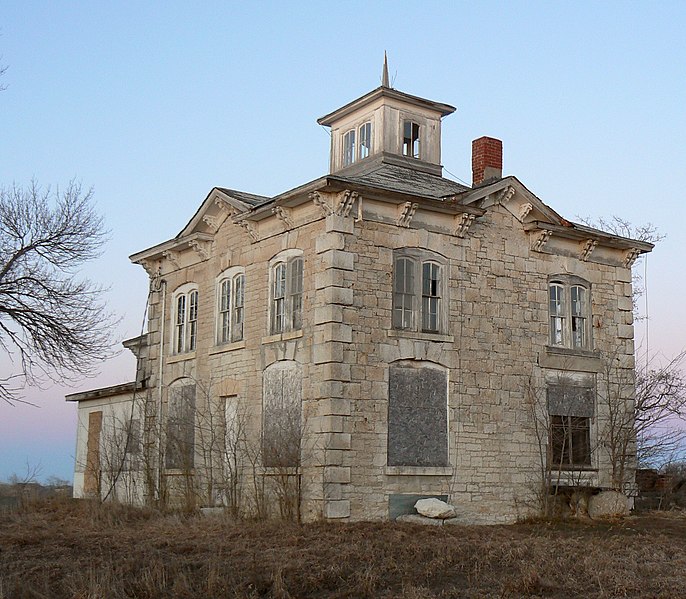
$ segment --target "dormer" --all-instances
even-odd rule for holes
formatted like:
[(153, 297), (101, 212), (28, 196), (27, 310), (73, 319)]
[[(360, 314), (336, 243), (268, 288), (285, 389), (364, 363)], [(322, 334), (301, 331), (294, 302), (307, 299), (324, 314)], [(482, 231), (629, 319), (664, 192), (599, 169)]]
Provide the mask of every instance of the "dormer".
[(400, 163), (410, 168), (441, 175), (441, 119), (457, 110), (452, 106), (410, 95), (393, 89), (389, 84), (386, 63), (381, 86), (318, 120), (318, 124), (331, 128), (330, 173), (336, 173), (345, 169), (356, 169), (364, 164), (378, 161)]

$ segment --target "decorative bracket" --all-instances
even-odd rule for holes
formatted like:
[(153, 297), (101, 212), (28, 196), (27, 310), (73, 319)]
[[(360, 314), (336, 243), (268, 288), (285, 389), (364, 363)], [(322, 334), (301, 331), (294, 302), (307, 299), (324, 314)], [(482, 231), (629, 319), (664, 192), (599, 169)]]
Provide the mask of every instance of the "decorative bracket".
[(544, 247), (550, 238), (552, 234), (552, 230), (542, 230), (534, 242), (532, 246), (532, 251), (542, 251)]
[(626, 268), (631, 268), (640, 254), (640, 250), (634, 248), (628, 251), (625, 257), (624, 264)]
[(515, 188), (513, 186), (509, 186), (502, 190), (497, 197), (495, 201), (496, 204), (503, 204), (507, 202), (514, 196), (515, 192)]
[(188, 242), (189, 247), (190, 247), (200, 256), (201, 260), (206, 260), (210, 257), (211, 253), (211, 247), (212, 243), (208, 241), (202, 241), (197, 239), (193, 239)]
[(355, 201), (358, 197), (358, 193), (350, 190), (346, 190), (340, 194), (340, 199), (337, 206), (335, 213), (340, 216), (348, 217)]
[(589, 259), (591, 254), (597, 245), (598, 242), (596, 240), (588, 239), (584, 244), (579, 256), (580, 260), (585, 261)]
[(531, 203), (527, 202), (528, 203), (525, 203), (520, 206), (519, 217), (521, 221), (525, 221), (524, 220), (533, 209), (533, 205)]
[(322, 196), (319, 191), (314, 191), (309, 194), (309, 197), (317, 207), (319, 207), (323, 213), (325, 217), (333, 214), (335, 212), (333, 210)]
[(398, 217), (396, 223), (399, 227), (409, 228), (412, 219), (418, 207), (418, 203), (414, 203), (409, 201), (399, 206), (398, 213)]
[(208, 215), (204, 215), (202, 218), (203, 221), (215, 234), (218, 230), (220, 225), (219, 220), (216, 216)]
[(278, 219), (282, 221), (282, 222), (287, 230), (293, 227), (293, 223), (291, 217), (291, 210), (280, 206), (276, 206), (272, 208), (272, 213), (275, 214)]
[(468, 231), (475, 218), (475, 214), (463, 213), (455, 216), (456, 226), (454, 234), (460, 238), (464, 238)]
[(215, 197), (214, 204), (219, 208), (220, 212), (224, 213), (228, 216), (234, 216), (237, 212), (233, 207), (229, 207), (224, 200), (218, 197)]
[(178, 260), (179, 255), (178, 252), (171, 250), (167, 250), (162, 253), (163, 258), (167, 259), (172, 265), (175, 269), (179, 269), (180, 267)]
[(252, 242), (256, 242), (259, 240), (256, 227), (254, 223), (250, 221), (246, 220), (240, 220), (235, 222), (246, 230), (252, 241)]
[(149, 277), (153, 278), (158, 276), (161, 270), (161, 265), (159, 261), (141, 260), (139, 263), (144, 269), (149, 276)]

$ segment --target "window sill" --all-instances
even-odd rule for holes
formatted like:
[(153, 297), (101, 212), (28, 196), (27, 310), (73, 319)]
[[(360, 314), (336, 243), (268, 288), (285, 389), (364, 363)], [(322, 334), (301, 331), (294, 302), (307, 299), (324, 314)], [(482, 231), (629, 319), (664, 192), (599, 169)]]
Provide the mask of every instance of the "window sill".
[(572, 370), (596, 373), (602, 371), (602, 366), (599, 351), (580, 349), (574, 349), (547, 345), (545, 351), (539, 354), (539, 365), (543, 368), (549, 368), (559, 370)]
[(236, 341), (236, 342), (220, 344), (210, 350), (210, 355), (213, 355), (228, 352), (234, 351), (239, 349), (243, 349), (246, 347), (245, 340)]
[(303, 332), (301, 328), (300, 330), (281, 333), (264, 337), (261, 339), (262, 344), (267, 344), (280, 341), (285, 341), (298, 338), (303, 337)]
[(569, 356), (579, 356), (591, 358), (600, 358), (600, 352), (596, 350), (592, 350), (583, 348), (571, 348), (564, 346), (546, 345), (546, 352), (549, 354), (555, 354)]
[(385, 466), (385, 475), (390, 476), (451, 476), (455, 469), (451, 466), (439, 466), (435, 467), (427, 466)]
[(393, 338), (407, 338), (415, 340), (421, 340), (441, 342), (454, 342), (454, 336), (438, 333), (429, 333), (407, 330), (390, 329), (392, 330), (388, 330), (388, 337)]
[(196, 351), (189, 352), (180, 354), (176, 354), (167, 357), (166, 363), (169, 364), (180, 362), (188, 360), (195, 359), (196, 357)]

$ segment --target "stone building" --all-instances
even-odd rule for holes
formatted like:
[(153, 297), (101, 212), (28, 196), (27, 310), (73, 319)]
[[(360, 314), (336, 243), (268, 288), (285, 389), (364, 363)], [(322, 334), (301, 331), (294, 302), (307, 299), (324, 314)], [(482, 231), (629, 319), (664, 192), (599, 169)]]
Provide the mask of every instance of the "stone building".
[(624, 449), (621, 470), (607, 446), (609, 404), (631, 412), (634, 361), (631, 265), (653, 246), (570, 222), (546, 205), (513, 176), (502, 177), (502, 143), (486, 136), (472, 142), (473, 185), (469, 187), (441, 176), (441, 123), (454, 107), (394, 90), (385, 75), (381, 86), (317, 120), (331, 131), (330, 173), (272, 198), (215, 186), (178, 236), (130, 256), (150, 274), (147, 334), (126, 343), (139, 358), (135, 383), (71, 395), (80, 404), (75, 485), (77, 495), (92, 493), (134, 501), (188, 502), (200, 506), (227, 505), (239, 511), (346, 520), (385, 519), (409, 512), (419, 497), (447, 498), (469, 522), (507, 522), (537, 510), (543, 492), (569, 487), (629, 489), (634, 470), (630, 441)]

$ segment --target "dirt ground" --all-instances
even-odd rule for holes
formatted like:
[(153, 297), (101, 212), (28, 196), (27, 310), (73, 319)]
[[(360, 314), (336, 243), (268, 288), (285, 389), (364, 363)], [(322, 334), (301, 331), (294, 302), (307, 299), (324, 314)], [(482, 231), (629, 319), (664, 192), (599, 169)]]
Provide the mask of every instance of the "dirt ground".
[(622, 520), (598, 522), (574, 520), (485, 527), (432, 527), (403, 523), (308, 524), (301, 525), (279, 522), (233, 522), (220, 516), (179, 516), (121, 507), (66, 501), (39, 505), (19, 513), (0, 515), (0, 598), (160, 598), (164, 597), (385, 598), (419, 599), (469, 597), (609, 597), (686, 597), (686, 515), (680, 512), (655, 512)]

